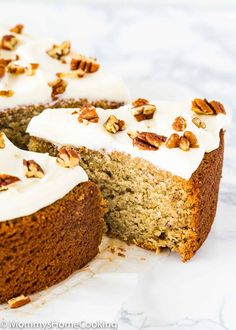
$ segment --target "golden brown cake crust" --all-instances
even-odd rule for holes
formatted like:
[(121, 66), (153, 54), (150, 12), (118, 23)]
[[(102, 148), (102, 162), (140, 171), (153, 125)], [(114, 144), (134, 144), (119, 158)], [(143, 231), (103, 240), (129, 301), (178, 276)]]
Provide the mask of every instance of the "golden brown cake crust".
[(95, 184), (91, 182), (86, 182), (80, 184), (76, 187), (63, 198), (31, 215), (0, 223), (0, 304), (11, 298), (22, 294), (26, 295), (41, 290), (67, 278), (71, 273), (87, 264), (98, 252), (98, 248), (101, 241), (104, 228), (104, 201), (99, 190)]

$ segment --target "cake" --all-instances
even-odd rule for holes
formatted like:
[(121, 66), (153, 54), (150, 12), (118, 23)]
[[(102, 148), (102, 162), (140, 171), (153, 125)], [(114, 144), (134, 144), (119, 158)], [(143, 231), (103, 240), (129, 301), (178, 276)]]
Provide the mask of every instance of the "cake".
[(34, 39), (24, 32), (24, 26), (19, 24), (10, 29), (4, 27), (0, 27), (0, 130), (4, 131), (11, 140), (20, 147), (25, 147), (28, 142), (28, 137), (24, 134), (28, 123), (32, 117), (48, 107), (77, 107), (89, 103), (104, 108), (114, 108), (128, 102), (129, 97), (127, 89), (123, 82), (105, 70), (95, 58), (77, 53), (72, 49), (70, 41), (65, 41), (61, 43), (57, 43), (51, 39)]
[(46, 154), (42, 154), (21, 150), (16, 147), (1, 132), (0, 137), (0, 203), (1, 207), (0, 224), (0, 304), (14, 297), (30, 294), (48, 287), (68, 277), (71, 273), (87, 264), (97, 253), (104, 229), (104, 201), (98, 188), (94, 183), (90, 182), (84, 170), (80, 167), (78, 154), (70, 148), (61, 149), (57, 159)]
[(29, 150), (40, 152), (48, 152), (52, 155), (57, 155), (58, 149), (65, 145), (74, 148), (81, 156), (81, 165), (87, 173), (90, 180), (96, 183), (100, 188), (104, 197), (107, 201), (109, 211), (105, 217), (109, 235), (144, 248), (157, 251), (167, 248), (180, 254), (183, 261), (189, 260), (199, 248), (207, 237), (215, 216), (222, 169), (224, 145), (224, 131), (229, 119), (222, 104), (216, 101), (209, 102), (205, 99), (196, 99), (185, 102), (150, 101), (140, 98), (129, 104), (116, 109), (104, 110), (90, 105), (81, 107), (77, 109), (47, 109), (32, 119), (27, 129), (30, 137)]

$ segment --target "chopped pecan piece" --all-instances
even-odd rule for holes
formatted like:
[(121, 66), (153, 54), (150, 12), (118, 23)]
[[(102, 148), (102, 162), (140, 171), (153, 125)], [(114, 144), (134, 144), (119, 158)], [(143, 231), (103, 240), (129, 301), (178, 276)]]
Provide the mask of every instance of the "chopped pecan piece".
[(4, 134), (2, 133), (0, 133), (0, 149), (4, 149), (5, 147)]
[(187, 124), (186, 119), (181, 116), (177, 117), (176, 117), (172, 125), (172, 128), (175, 130), (181, 132), (179, 131), (184, 131), (186, 128)]
[(138, 122), (149, 119), (152, 119), (156, 110), (156, 106), (151, 104), (145, 99), (142, 99), (140, 98), (136, 100), (131, 103), (135, 106), (132, 109), (132, 113)]
[(128, 135), (133, 141), (133, 146), (137, 147), (142, 150), (158, 150), (161, 145), (161, 144), (165, 142), (167, 138), (164, 136), (149, 132), (139, 132), (133, 133), (129, 132)]
[(140, 98), (136, 99), (136, 100), (132, 102), (132, 105), (135, 107), (139, 107), (144, 105), (149, 104), (149, 101), (145, 99), (141, 98)]
[(226, 114), (224, 107), (220, 102), (214, 100), (210, 102), (207, 101), (207, 99), (197, 99), (197, 98), (192, 101), (192, 110), (196, 113), (202, 115), (216, 115), (220, 113), (222, 114)]
[(10, 65), (9, 63), (6, 69), (7, 73), (18, 75), (20, 74), (24, 74), (26, 72), (27, 68), (14, 63), (10, 63)]
[(6, 174), (0, 174), (0, 191), (5, 190), (6, 190), (11, 186), (20, 181), (20, 179), (18, 177)]
[(78, 69), (78, 70), (67, 72), (63, 72), (55, 74), (57, 75), (57, 77), (62, 78), (80, 78), (84, 77), (85, 73), (82, 69)]
[(193, 148), (198, 148), (199, 146), (199, 144), (197, 138), (194, 133), (193, 133), (189, 131), (185, 131), (183, 135), (186, 139), (187, 138), (190, 144), (190, 147)]
[(0, 90), (0, 96), (7, 97), (12, 97), (14, 95), (14, 91), (10, 90)]
[(119, 131), (123, 131), (125, 128), (125, 122), (122, 120), (120, 120), (113, 115), (111, 115), (106, 121), (103, 126), (109, 133), (113, 133), (114, 134), (118, 132)]
[(3, 78), (5, 76), (6, 70), (6, 66), (5, 62), (0, 59), (0, 78)]
[(2, 37), (1, 44), (1, 48), (7, 50), (14, 50), (16, 47), (18, 43), (18, 42), (17, 38), (13, 35), (6, 35)]
[(166, 143), (166, 147), (172, 149), (170, 148), (175, 148), (179, 147), (180, 139), (179, 135), (177, 133), (174, 133), (167, 139)]
[(92, 105), (88, 104), (81, 107), (81, 111), (79, 115), (78, 120), (79, 122), (83, 122), (83, 120), (86, 120), (93, 123), (97, 123), (99, 121), (99, 117), (97, 113), (96, 108)]
[(21, 24), (17, 24), (17, 25), (10, 29), (10, 33), (11, 32), (18, 34), (22, 34), (24, 27), (25, 26)]
[(78, 153), (72, 148), (68, 147), (61, 147), (58, 151), (57, 159), (56, 160), (59, 165), (68, 168), (72, 168), (78, 166), (80, 161), (80, 157)]
[(63, 60), (63, 57), (69, 55), (70, 53), (71, 48), (71, 44), (70, 41), (65, 41), (58, 45), (54, 44), (51, 49), (48, 50), (47, 53), (49, 56), (55, 59), (59, 60)]
[(190, 148), (190, 143), (188, 139), (186, 137), (182, 136), (181, 138), (180, 136), (179, 147), (179, 148), (183, 150), (184, 151), (188, 151)]
[(204, 123), (200, 118), (196, 117), (195, 116), (192, 120), (192, 121), (198, 128), (202, 128), (205, 129), (206, 127), (205, 121)]
[(25, 160), (24, 158), (23, 163), (23, 164), (25, 172), (25, 176), (28, 178), (43, 178), (44, 176), (44, 172), (40, 165), (33, 160)]
[(37, 63), (30, 63), (28, 67), (27, 68), (26, 74), (29, 76), (33, 76), (35, 75), (37, 70), (38, 70), (39, 66), (39, 64)]
[(92, 73), (97, 72), (100, 66), (98, 62), (97, 64), (96, 58), (89, 57), (79, 54), (74, 54), (72, 57), (70, 65), (70, 69), (73, 71), (80, 69), (86, 73)]
[(64, 80), (59, 78), (55, 80), (56, 81), (50, 82), (48, 84), (49, 86), (53, 88), (52, 89), (51, 96), (53, 100), (55, 100), (57, 99), (59, 94), (63, 94), (65, 91), (67, 86), (67, 82)]
[(11, 298), (13, 299), (8, 300), (8, 304), (10, 308), (18, 308), (23, 306), (29, 303), (32, 300), (29, 297), (22, 295), (19, 296), (15, 298)]

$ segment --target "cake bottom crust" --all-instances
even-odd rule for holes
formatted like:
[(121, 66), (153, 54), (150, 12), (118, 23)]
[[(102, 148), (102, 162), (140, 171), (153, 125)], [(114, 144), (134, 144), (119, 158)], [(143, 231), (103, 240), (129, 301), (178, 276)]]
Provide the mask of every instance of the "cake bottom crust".
[(0, 304), (22, 294), (27, 295), (46, 288), (55, 284), (67, 278), (71, 273), (87, 264), (97, 253), (104, 229), (104, 201), (98, 188), (93, 182), (86, 182), (80, 184), (76, 187), (63, 198), (31, 215), (0, 223)]
[[(189, 260), (204, 242), (211, 228), (215, 215), (217, 206), (219, 187), (222, 172), (224, 145), (224, 131), (221, 130), (219, 147), (210, 153), (206, 153), (199, 167), (192, 175), (190, 179), (186, 180), (159, 169), (143, 159), (135, 158), (121, 152), (113, 152), (109, 153), (90, 150), (83, 148), (78, 148), (81, 158), (81, 165), (87, 173), (91, 181), (95, 182), (100, 188), (104, 197), (107, 201), (109, 210), (105, 217), (109, 235), (137, 245), (144, 248), (157, 251), (167, 247), (181, 255), (183, 261)], [(55, 156), (57, 152), (57, 147), (51, 143), (31, 136), (29, 147), (31, 151), (47, 152)]]

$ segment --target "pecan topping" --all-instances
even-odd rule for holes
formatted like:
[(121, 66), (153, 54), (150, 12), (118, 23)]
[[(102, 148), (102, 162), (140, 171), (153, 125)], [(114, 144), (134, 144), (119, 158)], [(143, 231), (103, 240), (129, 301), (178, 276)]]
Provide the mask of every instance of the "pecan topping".
[(179, 148), (183, 150), (184, 151), (188, 151), (190, 148), (190, 143), (188, 139), (186, 137), (182, 136), (181, 138), (180, 136), (179, 147)]
[(17, 25), (10, 29), (10, 33), (11, 32), (18, 34), (21, 34), (23, 31), (24, 27), (25, 26), (21, 24), (17, 24)]
[(0, 149), (4, 149), (5, 148), (5, 144), (4, 137), (3, 133), (0, 133)]
[(169, 148), (175, 148), (179, 147), (180, 138), (178, 134), (177, 133), (173, 133), (167, 140), (166, 143), (166, 147)]
[(20, 181), (20, 179), (18, 177), (6, 174), (0, 174), (0, 191), (5, 190), (6, 190), (11, 186)]
[(185, 119), (186, 118), (184, 118), (181, 116), (177, 117), (176, 117), (172, 125), (172, 128), (177, 131), (184, 131), (186, 129), (187, 123)]
[(198, 148), (199, 146), (197, 138), (194, 133), (193, 133), (189, 131), (185, 131), (183, 136), (188, 139), (188, 140), (190, 143), (190, 147), (193, 148)]
[(172, 135), (167, 139), (166, 143), (166, 147), (169, 148), (178, 148), (178, 147), (184, 151), (188, 151), (191, 148), (198, 148), (199, 146), (198, 141), (196, 137), (193, 133), (189, 131), (185, 131), (183, 135), (183, 136), (180, 137), (177, 133), (170, 134)]
[(29, 66), (26, 71), (26, 74), (30, 76), (34, 76), (35, 75), (37, 70), (38, 70), (39, 66), (39, 64), (37, 63), (30, 63)]
[(18, 75), (20, 74), (24, 74), (26, 71), (27, 70), (26, 67), (24, 67), (14, 63), (10, 63), (7, 67), (6, 69), (7, 73)]
[(23, 162), (23, 164), (25, 172), (25, 176), (28, 178), (40, 178), (44, 177), (44, 172), (40, 165), (33, 160), (28, 160), (28, 161), (24, 159)]
[(69, 147), (61, 147), (58, 151), (57, 159), (56, 160), (58, 164), (59, 165), (67, 168), (71, 168), (75, 167), (79, 165), (80, 157), (78, 153), (73, 149)]
[(58, 45), (54, 44), (51, 49), (47, 51), (47, 54), (51, 57), (58, 60), (62, 60), (63, 61), (64, 56), (70, 55), (71, 45), (70, 41), (65, 41)]
[(79, 54), (74, 54), (72, 57), (70, 65), (70, 69), (73, 71), (80, 69), (86, 73), (93, 73), (99, 70), (100, 65), (97, 63), (96, 58), (89, 57)]
[(149, 132), (139, 132), (133, 133), (129, 132), (128, 135), (133, 141), (133, 146), (135, 146), (142, 150), (158, 150), (162, 143), (163, 143), (166, 141), (166, 137), (164, 136)]
[(204, 123), (200, 118), (196, 117), (195, 116), (192, 120), (193, 123), (199, 128), (205, 129), (206, 127), (205, 121)]
[(52, 82), (49, 82), (48, 85), (53, 88), (52, 89), (51, 96), (53, 100), (57, 100), (58, 96), (58, 94), (63, 94), (65, 91), (67, 86), (67, 82), (64, 80), (59, 78)]
[(57, 77), (62, 78), (80, 78), (84, 77), (85, 73), (82, 69), (78, 69), (78, 70), (66, 72), (57, 73), (57, 75), (56, 73)]
[(81, 107), (81, 111), (78, 118), (78, 120), (81, 124), (83, 121), (84, 120), (86, 120), (93, 123), (97, 123), (99, 121), (99, 117), (97, 113), (96, 108), (92, 105), (88, 104)]
[(192, 101), (192, 109), (195, 113), (203, 115), (216, 115), (220, 113), (225, 114), (226, 114), (224, 107), (220, 102), (214, 100), (209, 102), (205, 99), (197, 99), (197, 98)]
[(7, 50), (14, 50), (16, 47), (18, 43), (18, 42), (17, 38), (13, 35), (6, 35), (2, 37), (1, 44), (1, 48)]
[(5, 62), (1, 59), (0, 60), (0, 78), (3, 78), (5, 74), (6, 70), (6, 66)]
[(14, 95), (14, 91), (10, 90), (0, 90), (0, 96), (7, 97), (12, 97)]
[(15, 298), (10, 299), (8, 302), (9, 307), (12, 308), (18, 308), (23, 306), (29, 303), (31, 300), (30, 298), (23, 295), (21, 295)]
[(125, 128), (125, 122), (122, 120), (120, 120), (113, 115), (111, 115), (103, 125), (106, 130), (110, 133), (116, 134), (118, 131), (123, 131)]
[(151, 104), (145, 99), (142, 99), (140, 98), (132, 102), (133, 106), (132, 111), (133, 116), (135, 117), (138, 122), (141, 121), (149, 119), (152, 119), (154, 114), (156, 110), (156, 106)]

